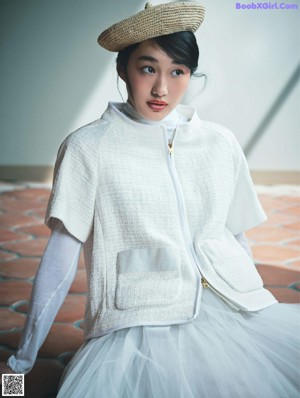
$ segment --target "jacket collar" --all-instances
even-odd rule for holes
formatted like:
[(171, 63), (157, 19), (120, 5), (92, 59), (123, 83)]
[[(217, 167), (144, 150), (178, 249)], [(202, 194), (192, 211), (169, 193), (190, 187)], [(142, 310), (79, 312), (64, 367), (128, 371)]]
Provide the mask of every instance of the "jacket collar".
[[(161, 134), (161, 132), (165, 130), (163, 123), (153, 124), (148, 124), (139, 122), (129, 117), (121, 111), (123, 105), (125, 104), (121, 102), (109, 102), (107, 108), (103, 114), (101, 118), (109, 122), (114, 122), (117, 124), (127, 124), (129, 128), (130, 126), (138, 129), (139, 132), (145, 131), (146, 132), (151, 132), (154, 134)], [(179, 122), (177, 126), (176, 137), (177, 141), (185, 140), (188, 139), (187, 132), (191, 131), (195, 127), (199, 127), (200, 120), (195, 109), (189, 106), (179, 104), (175, 109), (183, 118), (189, 120), (186, 122)]]

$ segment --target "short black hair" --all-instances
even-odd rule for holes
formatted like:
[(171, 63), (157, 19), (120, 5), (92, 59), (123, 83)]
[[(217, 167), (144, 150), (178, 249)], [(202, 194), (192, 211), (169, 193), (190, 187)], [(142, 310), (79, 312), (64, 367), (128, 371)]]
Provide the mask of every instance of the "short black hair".
[[(153, 43), (158, 45), (167, 55), (177, 63), (182, 64), (189, 68), (192, 76), (196, 70), (198, 66), (199, 51), (196, 39), (194, 33), (190, 31), (181, 31), (170, 34), (160, 36), (150, 39)], [(130, 56), (134, 50), (138, 47), (140, 43), (136, 43), (127, 47), (119, 52), (116, 60), (117, 64), (117, 69), (119, 73), (122, 69), (126, 75), (128, 61)]]

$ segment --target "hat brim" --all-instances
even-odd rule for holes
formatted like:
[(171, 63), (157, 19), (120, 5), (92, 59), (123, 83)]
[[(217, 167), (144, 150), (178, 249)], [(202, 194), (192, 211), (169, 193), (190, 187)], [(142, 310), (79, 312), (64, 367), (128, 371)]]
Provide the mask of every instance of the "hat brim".
[(170, 3), (147, 7), (142, 11), (113, 25), (101, 33), (98, 38), (99, 45), (108, 50), (114, 52), (118, 52), (130, 45), (141, 42), (148, 39), (181, 31), (190, 31), (195, 32), (199, 27), (204, 19), (205, 11), (204, 7), (194, 2), (180, 2), (176, 3)]

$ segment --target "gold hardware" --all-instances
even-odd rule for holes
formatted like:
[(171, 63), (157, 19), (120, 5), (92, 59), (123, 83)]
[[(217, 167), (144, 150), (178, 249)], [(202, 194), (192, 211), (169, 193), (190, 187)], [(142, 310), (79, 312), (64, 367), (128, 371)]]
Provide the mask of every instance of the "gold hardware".
[(209, 285), (205, 278), (203, 277), (201, 277), (201, 282), (204, 288), (210, 287), (209, 286)]

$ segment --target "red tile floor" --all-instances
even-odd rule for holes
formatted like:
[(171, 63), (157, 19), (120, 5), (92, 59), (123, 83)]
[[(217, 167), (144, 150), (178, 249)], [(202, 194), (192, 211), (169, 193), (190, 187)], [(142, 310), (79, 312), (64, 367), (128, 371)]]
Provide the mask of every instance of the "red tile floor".
[[(11, 354), (15, 353), (22, 328), (24, 324), (34, 276), (49, 236), (49, 230), (42, 224), (49, 193), (49, 186), (40, 186), (36, 184), (21, 183), (11, 184), (2, 182), (0, 186), (0, 347), (0, 360), (6, 360)], [(271, 291), (280, 302), (299, 302), (300, 282), (300, 187), (261, 187), (257, 191), (264, 209), (268, 216), (268, 220), (260, 226), (248, 231), (247, 236), (250, 242), (257, 268), (265, 283), (265, 287)], [(82, 325), (86, 294), (86, 280), (83, 258), (81, 258), (76, 277), (65, 301), (58, 313), (47, 337), (39, 352), (35, 366), (25, 378), (25, 396), (29, 398), (51, 398), (55, 396), (60, 377), (66, 364), (83, 341)]]

